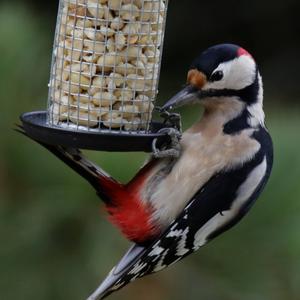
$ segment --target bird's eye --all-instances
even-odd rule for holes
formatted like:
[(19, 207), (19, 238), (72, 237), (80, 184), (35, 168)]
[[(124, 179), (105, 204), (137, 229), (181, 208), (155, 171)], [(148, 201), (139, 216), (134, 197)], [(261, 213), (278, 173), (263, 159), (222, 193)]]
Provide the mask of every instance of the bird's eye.
[(223, 79), (224, 73), (221, 71), (217, 71), (215, 72), (211, 75), (210, 80), (212, 82), (219, 81)]

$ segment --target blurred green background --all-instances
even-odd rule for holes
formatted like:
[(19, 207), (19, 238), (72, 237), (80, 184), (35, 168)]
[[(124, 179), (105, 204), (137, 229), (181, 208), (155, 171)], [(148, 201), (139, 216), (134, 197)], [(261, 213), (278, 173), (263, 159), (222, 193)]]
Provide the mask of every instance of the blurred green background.
[[(189, 299), (226, 300), (300, 300), (300, 288), (300, 158), (299, 154), (300, 138), (300, 86), (299, 81), (300, 25), (299, 18), (300, 4), (299, 0), (272, 1), (209, 1), (190, 0), (186, 1), (171, 1), (160, 89), (159, 101), (163, 102), (178, 90), (185, 81), (186, 71), (193, 57), (210, 45), (223, 42), (232, 42), (240, 44), (249, 50), (257, 59), (265, 82), (265, 102), (268, 126), (274, 139), (275, 151), (275, 164), (271, 180), (263, 195), (251, 212), (239, 226), (219, 238), (194, 255), (164, 272), (138, 281), (113, 296), (109, 299), (141, 299), (171, 300)], [(0, 137), (0, 300), (67, 300), (83, 300), (95, 288), (128, 247), (127, 243), (107, 221), (99, 200), (90, 186), (42, 148), (12, 130), (22, 112), (45, 108), (51, 51), (57, 6), (57, 1), (24, 1), (2, 0), (0, 4), (0, 84), (1, 114), (0, 123), (2, 131)], [(92, 158), (118, 179), (126, 181), (135, 173), (145, 158), (144, 154), (125, 154), (89, 153)], [(186, 127), (201, 114), (201, 108), (194, 108), (182, 110)]]

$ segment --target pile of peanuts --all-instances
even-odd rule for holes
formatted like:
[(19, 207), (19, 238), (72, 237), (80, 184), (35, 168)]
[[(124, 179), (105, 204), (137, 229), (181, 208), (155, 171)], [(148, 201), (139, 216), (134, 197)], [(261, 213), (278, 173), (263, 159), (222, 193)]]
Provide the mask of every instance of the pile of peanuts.
[(157, 93), (157, 87), (161, 56), (160, 52), (163, 36), (163, 28), (166, 12), (166, 0), (64, 0), (60, 17), (59, 17), (52, 75), (50, 82), (50, 104), (49, 108), (50, 122), (56, 125), (65, 123), (83, 126), (90, 128), (123, 129), (129, 131), (145, 130), (148, 128), (154, 106), (153, 102)]

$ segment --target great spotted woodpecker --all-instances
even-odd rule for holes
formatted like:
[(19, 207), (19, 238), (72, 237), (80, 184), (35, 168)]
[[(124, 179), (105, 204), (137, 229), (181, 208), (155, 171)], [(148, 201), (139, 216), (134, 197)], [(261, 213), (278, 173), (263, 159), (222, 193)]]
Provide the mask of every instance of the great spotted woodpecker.
[(103, 170), (86, 159), (79, 150), (43, 145), (91, 183), (105, 203), (111, 220), (134, 245), (111, 272), (89, 300), (98, 300), (123, 287), (136, 279), (161, 270), (194, 252), (211, 240), (237, 223), (250, 209), (266, 185), (271, 172), (273, 160), (273, 151), (272, 142), (264, 123), (262, 80), (255, 61), (251, 55), (241, 47), (230, 44), (222, 44), (210, 48), (201, 54), (193, 63), (188, 73), (187, 86), (164, 105), (163, 110), (169, 110), (185, 104), (198, 103), (204, 107), (204, 113), (200, 121), (184, 132), (180, 141), (180, 155), (169, 158), (157, 153), (128, 184), (121, 184), (106, 174)]

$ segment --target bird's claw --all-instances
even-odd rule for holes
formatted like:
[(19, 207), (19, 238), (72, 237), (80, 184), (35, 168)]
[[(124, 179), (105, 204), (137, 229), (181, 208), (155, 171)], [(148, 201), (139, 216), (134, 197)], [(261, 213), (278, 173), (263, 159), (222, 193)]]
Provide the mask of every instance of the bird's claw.
[(171, 139), (171, 141), (177, 140), (175, 141), (177, 141), (181, 139), (182, 135), (182, 133), (178, 130), (175, 128), (163, 128), (158, 131), (159, 134), (164, 134), (168, 135)]
[(171, 113), (158, 107), (155, 108), (159, 111), (161, 119), (164, 119), (163, 123), (165, 127), (158, 131), (158, 133), (168, 135), (169, 137), (169, 142), (162, 147), (162, 149), (157, 149), (157, 139), (154, 140), (152, 146), (152, 153), (154, 158), (178, 158), (181, 153), (181, 149), (180, 140), (182, 135), (181, 130), (182, 127), (181, 122), (181, 118), (180, 114), (176, 113)]
[(163, 120), (164, 118), (164, 124), (168, 126), (169, 127), (175, 128), (179, 131), (182, 132), (181, 115), (177, 113), (170, 113), (170, 112), (166, 110), (162, 110), (161, 108), (157, 108), (160, 113), (160, 116)]
[(169, 135), (170, 141), (167, 146), (166, 146), (162, 149), (158, 149), (156, 145), (157, 140), (156, 139), (153, 141), (152, 148), (152, 154), (154, 158), (177, 158), (179, 157), (181, 153), (181, 149), (180, 140), (182, 135), (181, 132), (174, 128), (163, 128), (157, 133)]

